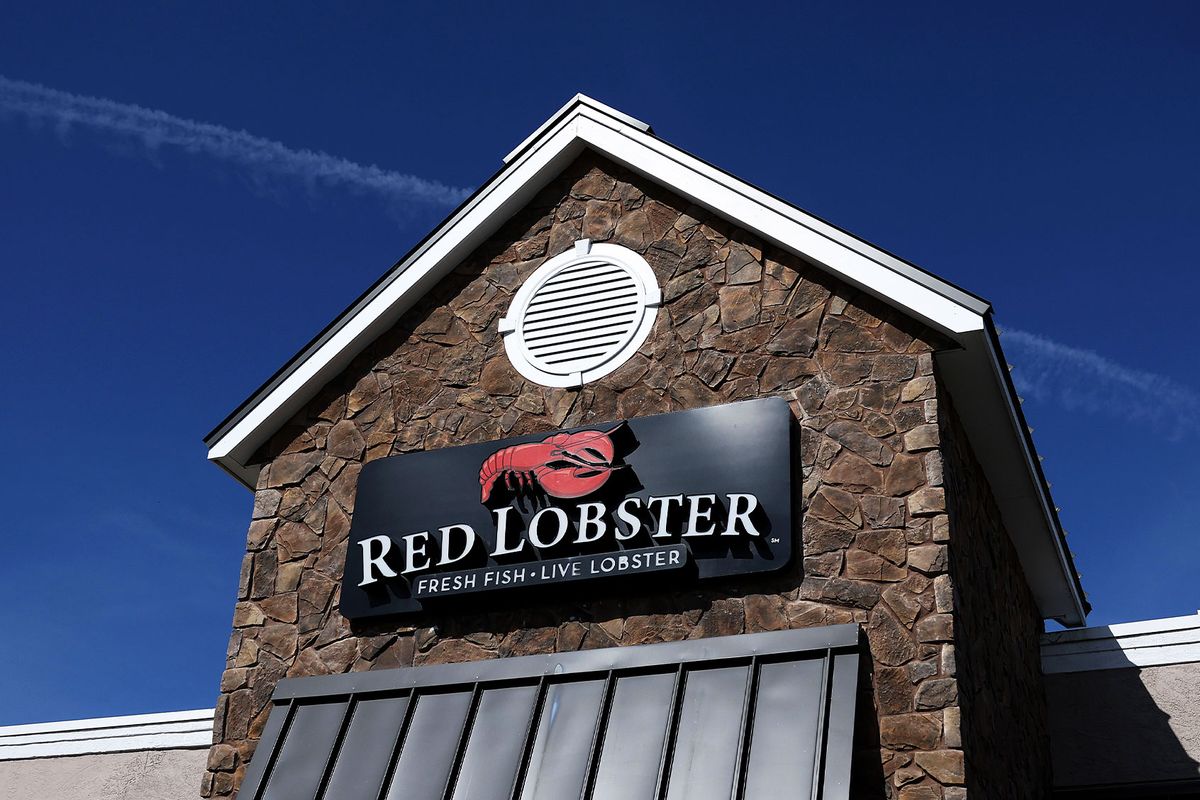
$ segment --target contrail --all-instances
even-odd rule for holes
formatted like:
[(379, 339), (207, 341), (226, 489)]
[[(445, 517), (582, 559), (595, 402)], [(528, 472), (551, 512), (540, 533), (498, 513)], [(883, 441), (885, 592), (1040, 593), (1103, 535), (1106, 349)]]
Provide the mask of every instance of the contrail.
[(1066, 408), (1127, 418), (1150, 427), (1177, 441), (1189, 436), (1200, 434), (1200, 394), (1170, 378), (1159, 374), (1128, 368), (1091, 351), (1067, 346), (1033, 333), (1008, 329), (1003, 332), (1002, 341), (1014, 366), (1013, 377), (1019, 392), (1039, 400), (1057, 402)]
[(291, 149), (282, 143), (218, 125), (177, 117), (165, 112), (101, 98), (72, 94), (37, 84), (0, 77), (0, 110), (23, 116), (32, 121), (50, 121), (63, 133), (75, 125), (138, 141), (151, 153), (163, 146), (173, 146), (194, 154), (202, 154), (247, 167), (256, 172), (301, 179), (305, 182), (374, 192), (392, 201), (418, 202), (441, 206), (456, 205), (469, 191), (410, 175), (364, 165), (318, 151)]

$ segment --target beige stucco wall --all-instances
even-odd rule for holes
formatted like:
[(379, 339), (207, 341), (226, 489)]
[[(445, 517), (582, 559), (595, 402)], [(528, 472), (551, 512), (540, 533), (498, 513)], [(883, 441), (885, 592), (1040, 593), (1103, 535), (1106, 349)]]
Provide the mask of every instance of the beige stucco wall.
[(1101, 670), (1046, 675), (1046, 687), (1056, 785), (1063, 787), (1193, 779), (1200, 777), (1200, 662), (1175, 665)]
[(198, 786), (207, 755), (207, 749), (190, 749), (97, 754), (0, 762), (0, 800), (192, 800), (198, 796)]
[[(1200, 663), (1185, 664), (1147, 668), (1140, 670), (1142, 680), (1149, 694), (1155, 700), (1158, 710), (1167, 716), (1167, 724), (1184, 751), (1191, 760), (1200, 763)], [(1192, 775), (1200, 775), (1200, 767), (1192, 765)]]

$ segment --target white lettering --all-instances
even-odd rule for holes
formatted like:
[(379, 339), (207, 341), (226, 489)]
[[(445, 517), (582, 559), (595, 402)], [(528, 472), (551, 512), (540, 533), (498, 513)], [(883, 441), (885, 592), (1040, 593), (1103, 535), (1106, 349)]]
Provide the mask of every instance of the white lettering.
[[(429, 537), (429, 531), (424, 531), (408, 535), (401, 537), (405, 544), (405, 567), (402, 571), (402, 575), (429, 568), (432, 560), (427, 557), (426, 547)], [(416, 564), (416, 556), (426, 556), (424, 564)], [(419, 547), (415, 542), (420, 541)]]
[(653, 535), (654, 538), (662, 538), (670, 535), (667, 530), (668, 518), (670, 509), (670, 505), (673, 501), (682, 505), (684, 495), (679, 495), (660, 497), (650, 497), (647, 502), (648, 506), (653, 507), (654, 503), (659, 503), (659, 511), (654, 513), (658, 521), (658, 526), (656, 531)]
[(491, 556), (500, 556), (519, 552), (525, 548), (525, 539), (520, 539), (516, 545), (511, 547), (506, 544), (508, 525), (508, 514), (513, 510), (511, 506), (507, 506), (493, 511), (496, 517), (496, 544)]
[[(682, 535), (686, 537), (695, 536), (711, 536), (717, 531), (712, 521), (712, 505), (716, 500), (716, 496), (711, 494), (705, 495), (688, 495), (689, 507), (687, 527)], [(701, 530), (698, 526), (702, 519), (709, 523), (705, 529)], [(705, 501), (710, 505), (702, 511), (700, 507), (701, 501)]]
[[(462, 524), (455, 524), (439, 528), (440, 535), (441, 557), (437, 564), (443, 566), (457, 562), (467, 557), (474, 548), (476, 543), (476, 533), (470, 525)], [(461, 531), (464, 535), (464, 542), (460, 553), (452, 557), (451, 534), (455, 531)]]
[[(760, 533), (749, 517), (758, 507), (758, 498), (752, 494), (727, 494), (729, 509), (726, 529), (721, 535), (733, 536), (738, 535), (737, 522), (740, 520), (747, 534), (753, 536), (760, 536)], [(747, 506), (739, 512), (739, 507), (744, 500)]]
[[(359, 542), (362, 552), (362, 568), (363, 580), (357, 585), (361, 587), (377, 582), (379, 578), (373, 576), (372, 571), (377, 569), (381, 576), (389, 578), (397, 577), (397, 573), (392, 570), (384, 560), (390, 551), (393, 543), (388, 536), (381, 535), (368, 538)], [(376, 543), (380, 545), (380, 551), (378, 555), (373, 557), (371, 553), (372, 546)]]
[[(566, 535), (568, 527), (568, 518), (565, 511), (556, 507), (547, 507), (537, 512), (530, 521), (529, 528), (529, 540), (535, 547), (543, 549), (552, 547), (561, 542)], [(547, 542), (542, 540), (540, 534), (540, 521), (548, 514), (552, 514), (558, 521), (557, 531), (553, 539)]]
[[(607, 524), (602, 517), (605, 510), (604, 504), (597, 502), (580, 504), (579, 509), (579, 518), (578, 531), (574, 543), (582, 544), (595, 542), (602, 538), (607, 531)], [(588, 530), (594, 530), (593, 536), (588, 534)]]
[(642, 521), (628, 507), (640, 508), (642, 504), (640, 499), (636, 497), (630, 497), (620, 503), (617, 510), (618, 517), (630, 527), (628, 533), (623, 533), (619, 526), (615, 529), (615, 537), (619, 542), (634, 538), (639, 534), (642, 527)]

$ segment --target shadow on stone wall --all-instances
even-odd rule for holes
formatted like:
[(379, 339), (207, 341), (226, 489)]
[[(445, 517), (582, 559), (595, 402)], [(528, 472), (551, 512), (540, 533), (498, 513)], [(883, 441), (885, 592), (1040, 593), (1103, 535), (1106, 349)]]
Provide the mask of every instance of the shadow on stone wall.
[(883, 770), (878, 716), (876, 708), (873, 669), (873, 660), (870, 656), (867, 641), (862, 641), (862, 656), (859, 663), (859, 678), (856, 708), (850, 797), (870, 799), (885, 797), (888, 782)]

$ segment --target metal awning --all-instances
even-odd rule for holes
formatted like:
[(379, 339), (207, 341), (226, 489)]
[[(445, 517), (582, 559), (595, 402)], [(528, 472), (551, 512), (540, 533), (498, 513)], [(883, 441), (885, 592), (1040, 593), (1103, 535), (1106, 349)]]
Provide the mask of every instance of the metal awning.
[(848, 799), (859, 638), (857, 625), (837, 626), (393, 670), (282, 680), (276, 688), (268, 721), (239, 796), (243, 800), (640, 800), (713, 800), (783, 798)]

